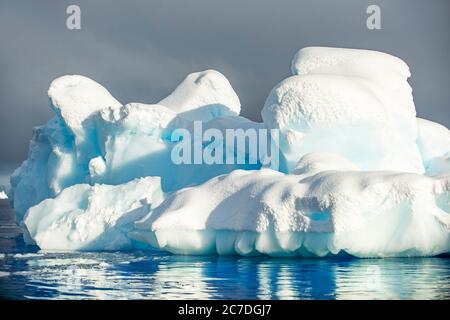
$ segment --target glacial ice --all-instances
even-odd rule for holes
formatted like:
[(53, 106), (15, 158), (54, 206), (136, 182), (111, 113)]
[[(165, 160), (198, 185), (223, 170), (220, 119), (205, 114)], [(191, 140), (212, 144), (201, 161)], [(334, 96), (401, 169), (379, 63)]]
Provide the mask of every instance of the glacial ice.
[[(209, 119), (205, 124), (205, 128), (216, 127), (220, 130), (229, 125), (235, 128), (261, 127), (261, 125), (236, 115), (240, 108), (239, 100), (225, 77), (216, 71), (205, 71), (189, 75), (169, 97), (163, 101), (167, 106), (171, 101), (175, 104), (169, 107), (157, 104), (130, 103), (123, 106), (114, 99), (103, 87), (91, 80), (81, 76), (64, 76), (53, 81), (49, 90), (51, 105), (56, 114), (47, 124), (34, 128), (28, 158), (11, 176), (12, 200), (18, 221), (22, 220), (27, 210), (45, 199), (54, 197), (67, 187), (82, 183), (118, 184), (127, 182), (135, 178), (149, 176), (161, 176), (164, 191), (169, 191), (193, 184), (203, 182), (219, 174), (230, 172), (237, 168), (246, 168), (258, 169), (259, 165), (222, 165), (195, 167), (188, 165), (174, 166), (170, 160), (171, 149), (177, 143), (170, 141), (171, 134), (177, 127), (193, 131), (193, 121), (186, 117), (191, 111), (202, 119)], [(184, 93), (189, 104), (179, 107)], [(194, 92), (186, 90), (190, 87)]]
[(159, 102), (159, 104), (168, 107), (178, 113), (184, 118), (191, 120), (199, 120), (206, 121), (217, 117), (232, 116), (239, 115), (241, 106), (239, 99), (227, 79), (220, 73), (214, 70), (206, 70), (206, 71), (189, 74), (177, 87), (170, 95)]
[(440, 175), (444, 175), (450, 173), (450, 132), (446, 127), (428, 120), (417, 118), (419, 131), (417, 142), (422, 156), (427, 175), (433, 176)]
[(74, 143), (76, 146), (76, 156), (78, 161), (82, 164), (96, 154), (97, 148), (95, 141), (95, 129), (93, 121), (93, 117), (94, 113), (107, 107), (122, 105), (113, 97), (112, 97), (106, 89), (91, 79), (81, 76), (64, 76), (53, 81), (49, 88), (48, 93), (53, 108), (55, 112), (64, 123), (67, 129), (71, 132), (74, 137)]
[(367, 50), (324, 47), (307, 47), (298, 51), (291, 63), (291, 70), (293, 75), (322, 74), (356, 77), (365, 79), (382, 87), (384, 94), (392, 95), (392, 99), (400, 101), (398, 105), (403, 106), (402, 113), (406, 113), (410, 115), (415, 115), (415, 109), (412, 94), (412, 89), (406, 80), (411, 76), (408, 65), (400, 59), (394, 56), (381, 52)]
[(28, 210), (24, 218), (24, 223), (27, 228), (27, 235), (41, 248), (56, 250), (107, 250), (130, 249), (137, 245), (127, 236), (134, 227), (134, 222), (144, 217), (153, 206), (157, 206), (163, 198), (159, 177), (147, 177), (133, 180), (127, 183), (115, 186), (97, 184), (92, 186), (88, 184), (78, 184), (65, 189), (53, 199), (46, 199)]
[[(274, 256), (322, 256), (343, 252), (360, 257), (412, 256), (437, 254), (450, 251), (450, 216), (448, 197), (449, 178), (436, 179), (412, 173), (361, 171), (344, 159), (340, 159), (335, 155), (311, 153), (303, 157), (298, 165), (297, 173), (288, 175), (269, 169), (254, 171), (236, 170), (229, 174), (214, 178), (199, 186), (180, 190), (171, 195), (146, 218), (136, 224), (138, 229), (133, 234), (136, 239), (146, 239), (152, 246), (179, 254), (238, 254), (243, 255), (266, 254)], [(320, 161), (320, 165), (312, 170), (311, 164)]]
[[(400, 59), (384, 53), (366, 50), (312, 47), (299, 50), (291, 64), (293, 75), (281, 81), (270, 93), (262, 110), (263, 123), (257, 123), (240, 116), (239, 99), (225, 76), (213, 69), (188, 75), (168, 97), (155, 104), (117, 102), (104, 87), (83, 76), (65, 76), (54, 80), (49, 89), (49, 96), (55, 115), (47, 124), (34, 129), (28, 158), (11, 176), (10, 198), (28, 241), (44, 249), (71, 250), (128, 250), (150, 246), (179, 254), (193, 254), (299, 256), (325, 256), (345, 253), (360, 257), (427, 256), (450, 252), (450, 131), (441, 125), (416, 117), (411, 88), (407, 81), (410, 75), (408, 66)], [(170, 155), (180, 142), (172, 136), (180, 128), (193, 135), (197, 125), (200, 120), (204, 130), (211, 129), (223, 133), (228, 129), (279, 129), (280, 139), (257, 143), (279, 143), (280, 163), (263, 164), (266, 155), (259, 154), (254, 164), (175, 164)], [(249, 145), (231, 149), (234, 158), (250, 158)], [(210, 144), (202, 142), (201, 147), (204, 151)]]
[[(268, 127), (280, 129), (280, 148), (284, 156), (283, 172), (290, 172), (303, 155), (312, 152), (330, 151), (337, 153), (354, 162), (364, 170), (393, 170), (420, 173), (424, 172), (422, 160), (416, 143), (417, 133), (417, 125), (410, 87), (406, 80), (409, 75), (408, 66), (397, 58), (381, 53), (371, 51), (329, 48), (305, 48), (298, 52), (292, 66), (293, 76), (284, 80), (272, 89), (262, 111), (262, 117)], [(385, 82), (389, 82), (389, 89), (384, 88)]]

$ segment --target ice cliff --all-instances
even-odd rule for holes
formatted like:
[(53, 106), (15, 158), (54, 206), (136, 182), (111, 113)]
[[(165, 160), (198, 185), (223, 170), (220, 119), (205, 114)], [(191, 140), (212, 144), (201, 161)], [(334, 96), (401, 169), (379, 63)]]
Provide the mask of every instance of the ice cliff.
[[(35, 128), (27, 160), (11, 176), (10, 197), (28, 240), (43, 249), (80, 250), (126, 250), (150, 246), (181, 254), (221, 254), (292, 256), (324, 256), (345, 253), (360, 257), (410, 256), (436, 255), (450, 252), (450, 131), (441, 125), (416, 117), (411, 88), (407, 81), (410, 75), (408, 66), (399, 58), (376, 51), (318, 47), (299, 50), (291, 64), (292, 75), (275, 86), (269, 94), (262, 109), (263, 124), (240, 117), (241, 104), (227, 78), (217, 71), (209, 70), (188, 75), (168, 97), (155, 104), (133, 103), (121, 104), (104, 87), (83, 76), (64, 76), (53, 81), (48, 92), (55, 117), (43, 126)], [(280, 158), (276, 163), (264, 150), (255, 158), (248, 146), (214, 151), (230, 153), (233, 159), (255, 159), (251, 162), (175, 164), (171, 155), (184, 139), (174, 139), (174, 133), (181, 129), (193, 136), (192, 147), (196, 149), (196, 127), (200, 121), (204, 130), (213, 129), (215, 133), (225, 133), (226, 129), (266, 131), (272, 134), (268, 141), (258, 140), (258, 149), (267, 150), (263, 144), (275, 145)], [(208, 151), (217, 140), (199, 144), (202, 151)]]

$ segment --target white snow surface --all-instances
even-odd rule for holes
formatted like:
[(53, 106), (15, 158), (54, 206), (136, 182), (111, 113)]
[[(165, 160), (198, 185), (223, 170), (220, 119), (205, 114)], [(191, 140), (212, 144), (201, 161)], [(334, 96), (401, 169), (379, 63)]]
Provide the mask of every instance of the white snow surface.
[(67, 126), (74, 131), (83, 126), (83, 122), (95, 112), (109, 106), (120, 106), (121, 104), (103, 87), (94, 81), (86, 77), (77, 75), (72, 75), (59, 77), (51, 83), (48, 93), (50, 99), (55, 110), (64, 120)]
[[(192, 254), (239, 254), (243, 255), (266, 254), (277, 256), (323, 256), (343, 251), (359, 257), (416, 256), (444, 253), (450, 249), (450, 217), (449, 204), (450, 178), (436, 179), (416, 174), (396, 172), (375, 172), (358, 170), (354, 165), (336, 155), (324, 154), (309, 154), (300, 160), (296, 174), (287, 175), (270, 169), (251, 171), (236, 170), (229, 174), (212, 179), (203, 185), (178, 191), (169, 197), (146, 218), (136, 224), (143, 232), (135, 232), (137, 238), (146, 239), (152, 245), (175, 253)], [(318, 162), (319, 166), (315, 167), (310, 164)]]
[(8, 199), (8, 197), (6, 193), (4, 192), (6, 191), (1, 191), (0, 194), (0, 199)]
[(394, 100), (400, 101), (399, 105), (403, 106), (402, 112), (406, 112), (415, 116), (415, 109), (412, 94), (412, 89), (406, 80), (412, 75), (407, 64), (399, 58), (386, 53), (370, 50), (337, 48), (325, 47), (307, 47), (298, 51), (291, 63), (291, 70), (293, 75), (322, 74), (336, 75), (356, 77), (368, 80), (382, 87), (383, 91), (387, 94), (391, 95)]
[(231, 116), (239, 115), (241, 106), (239, 99), (228, 80), (220, 72), (213, 70), (207, 70), (205, 71), (193, 73), (188, 75), (169, 96), (160, 101), (159, 104), (168, 107), (178, 113), (184, 118), (191, 120), (210, 120), (216, 117)]
[[(203, 182), (213, 177), (245, 166), (226, 165), (203, 167), (203, 171), (194, 166), (173, 166), (169, 156), (175, 143), (170, 141), (172, 131), (178, 128), (193, 129), (193, 122), (188, 114), (205, 123), (205, 129), (215, 126), (221, 131), (228, 123), (234, 127), (258, 127), (262, 125), (236, 115), (240, 108), (239, 101), (228, 81), (217, 71), (206, 71), (188, 75), (186, 80), (168, 97), (167, 101), (172, 101), (171, 108), (158, 104), (130, 103), (122, 106), (99, 84), (82, 76), (64, 76), (53, 81), (49, 90), (49, 95), (56, 115), (47, 124), (34, 128), (28, 158), (11, 176), (12, 199), (17, 218), (20, 222), (27, 210), (45, 199), (54, 197), (67, 187), (82, 183), (121, 184), (136, 178), (148, 176), (160, 176), (165, 192), (192, 184)], [(189, 102), (185, 107), (176, 105), (185, 95)], [(192, 88), (192, 94), (187, 94), (186, 88)], [(208, 101), (208, 94), (212, 95)]]
[[(410, 74), (408, 66), (400, 59), (384, 53), (364, 50), (318, 47), (299, 50), (292, 62), (293, 76), (283, 80), (271, 91), (262, 110), (263, 123), (257, 123), (240, 116), (240, 101), (229, 82), (220, 72), (209, 70), (190, 74), (168, 97), (157, 103), (120, 103), (102, 86), (83, 76), (66, 76), (56, 79), (50, 86), (49, 95), (55, 115), (47, 124), (34, 129), (28, 158), (11, 176), (10, 199), (29, 242), (34, 242), (42, 249), (65, 250), (128, 250), (151, 246), (179, 254), (221, 254), (292, 256), (326, 256), (344, 253), (360, 257), (427, 256), (450, 252), (450, 133), (445, 127), (416, 117), (411, 88), (407, 81)], [(214, 128), (223, 133), (228, 129), (279, 129), (280, 166), (221, 164), (175, 165), (171, 159), (171, 152), (178, 142), (171, 139), (172, 133), (181, 128), (192, 134), (195, 120), (201, 121), (204, 129)], [(246, 146), (233, 150), (233, 157), (248, 156), (249, 150)]]
[(302, 156), (310, 152), (332, 151), (341, 155), (354, 162), (364, 170), (392, 170), (423, 173), (424, 169), (419, 150), (416, 143), (417, 133), (417, 122), (410, 87), (407, 80), (410, 74), (407, 65), (400, 59), (384, 53), (364, 50), (317, 47), (312, 47), (299, 50), (292, 63), (292, 71), (294, 75), (280, 82), (270, 93), (262, 111), (263, 120), (269, 128), (279, 128), (281, 136), (280, 148), (285, 158), (284, 172), (290, 172)]
[(115, 186), (109, 185), (98, 185), (78, 184), (65, 189), (53, 199), (47, 199), (29, 209), (24, 218), (24, 222), (30, 236), (40, 248), (55, 250), (108, 250), (129, 249), (133, 248), (133, 243), (126, 234), (133, 229), (133, 223), (144, 216), (152, 205), (156, 205), (161, 202), (163, 195), (161, 190), (159, 177), (145, 177), (147, 178), (136, 179), (125, 184)]

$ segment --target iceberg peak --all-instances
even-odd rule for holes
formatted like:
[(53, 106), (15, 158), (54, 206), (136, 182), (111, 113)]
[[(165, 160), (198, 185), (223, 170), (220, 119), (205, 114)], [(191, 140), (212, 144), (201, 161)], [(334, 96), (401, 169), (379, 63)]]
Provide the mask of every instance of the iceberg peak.
[(105, 88), (96, 82), (86, 77), (79, 75), (67, 75), (55, 79), (51, 84), (48, 91), (48, 95), (56, 112), (63, 118), (67, 126), (72, 130), (76, 131), (88, 117), (97, 111), (107, 107), (112, 107), (121, 105)]
[(189, 74), (177, 87), (170, 95), (159, 102), (159, 104), (167, 107), (178, 113), (183, 117), (190, 120), (209, 120), (213, 117), (231, 116), (235, 116), (239, 115), (241, 105), (238, 97), (231, 85), (224, 75), (217, 71), (213, 70), (206, 70)]

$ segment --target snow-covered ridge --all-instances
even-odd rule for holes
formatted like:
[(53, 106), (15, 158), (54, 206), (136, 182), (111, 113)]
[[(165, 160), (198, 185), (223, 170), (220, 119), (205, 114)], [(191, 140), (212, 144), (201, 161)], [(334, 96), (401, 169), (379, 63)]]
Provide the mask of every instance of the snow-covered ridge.
[[(322, 256), (342, 252), (361, 257), (414, 256), (439, 254), (450, 250), (450, 218), (446, 185), (450, 184), (450, 178), (439, 180), (415, 174), (406, 173), (328, 170), (313, 174), (308, 173), (286, 175), (270, 169), (256, 171), (245, 171), (237, 170), (228, 175), (215, 178), (200, 186), (181, 190), (170, 196), (145, 219), (137, 224), (138, 230), (133, 232), (135, 239), (145, 239), (154, 246), (174, 253), (197, 254), (239, 254), (243, 255), (266, 254), (277, 256)], [(205, 198), (211, 199), (200, 205)]]
[(239, 114), (241, 106), (237, 95), (226, 78), (221, 73), (214, 70), (208, 70), (206, 71), (193, 73), (189, 74), (171, 94), (159, 102), (160, 105), (166, 106), (179, 113), (184, 118), (192, 120), (210, 120), (216, 117), (222, 116), (235, 116)]
[[(293, 75), (277, 84), (270, 93), (262, 110), (263, 123), (256, 123), (239, 116), (241, 108), (239, 99), (225, 76), (213, 69), (188, 75), (172, 94), (155, 104), (133, 103), (122, 105), (104, 87), (82, 76), (65, 76), (55, 80), (48, 91), (56, 117), (41, 127), (35, 128), (28, 159), (12, 174), (10, 196), (19, 220), (23, 222), (29, 242), (34, 242), (43, 249), (86, 250), (126, 250), (151, 246), (179, 254), (265, 254), (279, 256), (327, 256), (342, 252), (361, 257), (410, 256), (433, 255), (450, 252), (450, 131), (445, 127), (416, 117), (411, 88), (407, 81), (410, 75), (408, 66), (400, 59), (384, 53), (366, 50), (312, 47), (299, 50), (291, 64)], [(170, 138), (175, 129), (182, 128), (192, 132), (194, 121), (202, 121), (203, 128), (228, 129), (277, 129), (280, 135), (278, 143), (281, 165), (276, 172), (273, 166), (225, 164), (215, 165), (175, 165), (171, 159), (171, 151), (177, 143)], [(235, 157), (247, 155), (248, 149), (234, 149)]]

